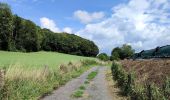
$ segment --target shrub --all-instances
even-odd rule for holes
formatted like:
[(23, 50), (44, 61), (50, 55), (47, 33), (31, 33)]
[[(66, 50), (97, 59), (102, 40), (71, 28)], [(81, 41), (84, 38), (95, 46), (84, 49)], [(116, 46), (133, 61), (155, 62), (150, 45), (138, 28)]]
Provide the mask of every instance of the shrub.
[(104, 61), (108, 61), (109, 60), (109, 56), (105, 53), (102, 53), (98, 55), (97, 58)]
[(127, 81), (125, 84), (124, 90), (124, 94), (127, 95), (131, 95), (133, 91), (133, 88), (134, 80), (132, 76), (132, 74), (128, 74)]
[(110, 55), (110, 59), (111, 61), (115, 60), (119, 60), (120, 58), (119, 53), (117, 52), (113, 52), (111, 56)]
[(111, 54), (111, 58), (109, 59), (113, 60), (116, 60), (123, 59), (131, 57), (134, 53), (135, 52), (131, 46), (126, 44), (123, 44), (122, 47), (117, 47), (112, 50)]
[(148, 98), (146, 99), (151, 100), (165, 100), (165, 98), (162, 93), (162, 92), (158, 87), (153, 84), (148, 84), (146, 88), (147, 88), (147, 96)]
[(163, 86), (163, 92), (166, 99), (170, 99), (170, 78), (167, 78)]

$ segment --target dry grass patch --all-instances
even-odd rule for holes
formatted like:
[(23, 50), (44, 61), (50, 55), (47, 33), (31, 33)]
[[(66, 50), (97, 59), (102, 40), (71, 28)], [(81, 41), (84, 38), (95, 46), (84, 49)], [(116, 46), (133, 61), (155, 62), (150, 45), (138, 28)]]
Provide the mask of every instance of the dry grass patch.
[(140, 83), (144, 83), (142, 84), (149, 83), (154, 83), (159, 86), (160, 86), (165, 82), (166, 78), (166, 77), (170, 77), (170, 60), (168, 59), (161, 59), (155, 60), (149, 59), (151, 60), (134, 60), (136, 61), (130, 60), (125, 60), (121, 61), (121, 63), (124, 69), (128, 72), (135, 72), (136, 79), (137, 81), (135, 82)]

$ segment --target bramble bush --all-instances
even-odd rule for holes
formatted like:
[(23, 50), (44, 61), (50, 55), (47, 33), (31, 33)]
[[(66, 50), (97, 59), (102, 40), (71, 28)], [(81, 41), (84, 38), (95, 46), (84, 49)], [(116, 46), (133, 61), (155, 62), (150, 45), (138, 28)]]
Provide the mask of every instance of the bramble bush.
[(111, 68), (113, 77), (113, 79), (117, 81), (118, 86), (121, 88), (122, 92), (123, 95), (130, 96), (128, 97), (132, 100), (169, 100), (170, 98), (170, 80), (168, 77), (166, 80), (163, 86), (163, 88), (161, 87), (157, 87), (154, 83), (140, 84), (135, 84), (135, 76), (132, 72), (130, 73), (125, 72), (125, 71), (119, 63), (114, 61)]

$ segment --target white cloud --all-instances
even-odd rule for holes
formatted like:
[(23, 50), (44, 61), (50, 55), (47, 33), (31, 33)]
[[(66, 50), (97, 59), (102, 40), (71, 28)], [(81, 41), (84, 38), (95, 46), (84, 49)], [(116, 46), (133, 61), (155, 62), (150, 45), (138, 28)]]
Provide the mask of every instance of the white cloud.
[(105, 17), (103, 16), (105, 16), (103, 12), (96, 12), (90, 13), (86, 11), (80, 10), (78, 10), (74, 12), (74, 17), (79, 20), (83, 23), (85, 23), (85, 24), (97, 21), (103, 18)]
[(60, 30), (56, 25), (54, 21), (48, 18), (44, 17), (40, 18), (40, 23), (42, 28), (47, 28), (54, 32), (60, 32)]
[(71, 33), (73, 32), (71, 28), (69, 27), (65, 27), (63, 30), (64, 32)]
[(126, 43), (130, 44), (138, 51), (145, 49), (149, 49), (158, 46), (166, 45), (170, 43), (170, 12), (169, 14), (170, 8), (170, 1), (168, 0), (131, 0), (126, 4), (120, 4), (112, 8), (113, 12), (111, 16), (108, 18), (100, 22), (92, 23), (94, 24), (87, 24), (84, 29), (78, 30), (77, 34), (84, 37), (95, 41), (99, 46), (102, 52), (105, 51), (109, 51), (110, 52), (113, 47), (123, 45), (121, 44)]
[(58, 28), (54, 20), (50, 19), (46, 17), (42, 17), (41, 19), (40, 17), (40, 23), (42, 28), (46, 28), (49, 29), (54, 32), (63, 32), (72, 33), (73, 31), (70, 27), (66, 27), (61, 30), (59, 27)]

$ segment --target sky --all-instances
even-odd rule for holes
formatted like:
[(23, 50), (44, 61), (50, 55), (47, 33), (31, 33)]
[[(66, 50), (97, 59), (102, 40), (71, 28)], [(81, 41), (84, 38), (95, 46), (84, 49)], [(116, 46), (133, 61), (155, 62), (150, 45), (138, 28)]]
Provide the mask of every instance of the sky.
[(95, 42), (98, 46), (101, 52), (105, 52), (109, 55), (114, 47), (120, 46), (125, 43), (130, 45), (134, 48), (136, 52), (140, 51), (154, 48), (158, 46), (162, 46), (170, 44), (170, 0), (0, 0), (0, 2), (4, 2), (9, 4), (14, 14), (16, 14), (24, 18), (31, 20), (43, 28), (47, 28), (55, 32), (65, 32), (72, 33), (91, 40)]

